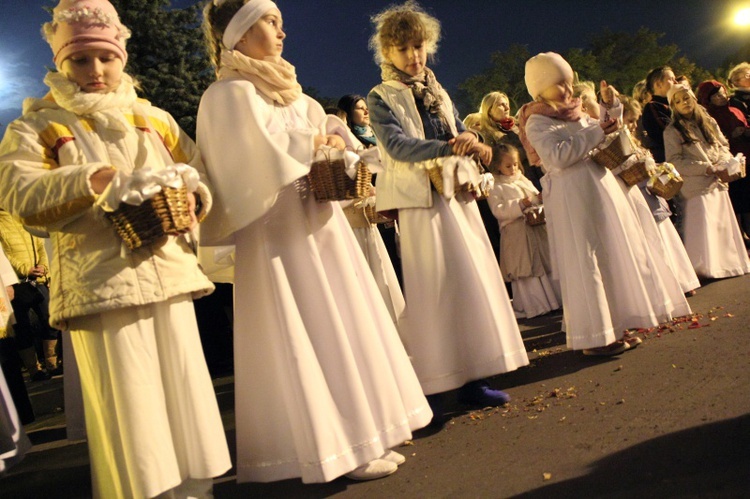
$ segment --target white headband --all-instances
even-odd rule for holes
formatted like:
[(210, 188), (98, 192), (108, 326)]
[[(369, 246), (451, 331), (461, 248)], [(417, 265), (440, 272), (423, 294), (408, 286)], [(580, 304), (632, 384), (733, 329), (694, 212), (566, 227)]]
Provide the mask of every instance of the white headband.
[(249, 28), (254, 24), (266, 13), (272, 9), (277, 8), (276, 4), (270, 0), (250, 0), (240, 8), (230, 21), (226, 29), (222, 38), (222, 42), (227, 49), (232, 50)]

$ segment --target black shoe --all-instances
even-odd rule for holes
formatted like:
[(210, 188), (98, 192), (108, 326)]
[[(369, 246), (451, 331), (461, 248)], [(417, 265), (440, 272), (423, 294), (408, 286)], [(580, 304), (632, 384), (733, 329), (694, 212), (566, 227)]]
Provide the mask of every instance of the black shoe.
[(427, 395), (426, 398), (433, 413), (433, 417), (429, 425), (436, 427), (442, 427), (445, 423), (445, 412), (444, 393), (436, 393), (438, 394)]
[(48, 373), (50, 377), (58, 377), (63, 375), (64, 373), (62, 364), (59, 364), (56, 368), (52, 369), (47, 368), (47, 373)]

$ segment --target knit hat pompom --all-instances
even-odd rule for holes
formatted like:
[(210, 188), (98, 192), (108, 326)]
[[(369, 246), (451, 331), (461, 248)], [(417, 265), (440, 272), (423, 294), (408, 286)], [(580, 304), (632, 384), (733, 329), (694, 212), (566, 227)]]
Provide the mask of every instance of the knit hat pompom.
[(556, 53), (552, 52), (547, 52), (538, 54), (527, 61), (525, 67), (525, 81), (529, 94), (535, 99), (548, 88), (563, 81), (573, 81), (574, 77), (574, 73), (570, 65), (563, 57)]
[(121, 23), (117, 12), (111, 3), (107, 0), (60, 0), (59, 4), (54, 8), (52, 21), (44, 24), (42, 28), (43, 36), (52, 48), (54, 64), (59, 67), (69, 57), (79, 51), (91, 49), (107, 49), (115, 53), (125, 64), (127, 60), (126, 41), (130, 36), (130, 30)]

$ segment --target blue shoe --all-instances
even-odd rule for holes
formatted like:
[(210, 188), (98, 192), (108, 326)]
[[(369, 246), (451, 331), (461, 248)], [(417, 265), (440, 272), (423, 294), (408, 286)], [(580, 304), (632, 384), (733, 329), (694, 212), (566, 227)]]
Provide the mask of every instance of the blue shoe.
[(503, 391), (490, 388), (488, 383), (483, 380), (468, 382), (458, 390), (458, 401), (463, 404), (485, 407), (492, 406), (503, 406), (511, 400), (510, 395)]

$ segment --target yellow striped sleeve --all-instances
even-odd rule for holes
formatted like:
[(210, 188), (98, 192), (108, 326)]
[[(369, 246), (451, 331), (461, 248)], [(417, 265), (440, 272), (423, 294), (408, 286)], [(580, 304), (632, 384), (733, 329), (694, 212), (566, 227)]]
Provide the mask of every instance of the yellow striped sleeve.
[(23, 219), (23, 224), (31, 226), (44, 226), (56, 223), (79, 213), (91, 207), (95, 201), (95, 196), (85, 196), (48, 209), (34, 214)]

